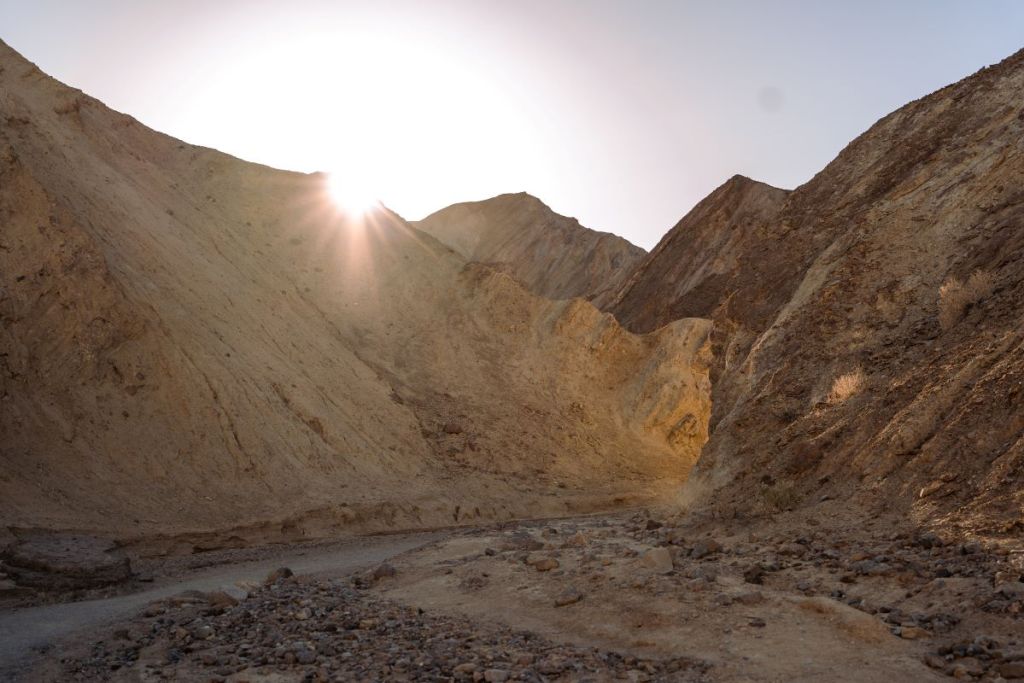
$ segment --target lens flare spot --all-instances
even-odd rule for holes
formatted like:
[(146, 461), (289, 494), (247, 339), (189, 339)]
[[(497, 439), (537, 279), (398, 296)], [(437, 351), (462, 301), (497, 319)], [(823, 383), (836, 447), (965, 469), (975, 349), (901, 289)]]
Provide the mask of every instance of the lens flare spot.
[(375, 208), (379, 205), (379, 200), (372, 188), (358, 178), (334, 173), (330, 173), (327, 178), (327, 190), (330, 196), (340, 209), (347, 213), (355, 215), (362, 215)]

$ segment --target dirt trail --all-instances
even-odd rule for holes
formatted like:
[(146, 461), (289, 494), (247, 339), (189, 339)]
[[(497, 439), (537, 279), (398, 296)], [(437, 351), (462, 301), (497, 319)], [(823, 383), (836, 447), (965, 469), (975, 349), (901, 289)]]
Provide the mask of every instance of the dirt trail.
[(109, 598), (20, 609), (0, 612), (0, 680), (11, 680), (26, 672), (31, 664), (55, 645), (78, 634), (88, 632), (115, 621), (129, 617), (151, 602), (189, 590), (209, 591), (220, 590), (238, 591), (238, 585), (250, 582), (259, 583), (274, 569), (285, 565), (300, 575), (336, 576), (356, 571), (443, 537), (444, 533), (435, 532), (359, 538), (321, 547), (295, 549), (269, 558), (201, 570), (185, 576), (167, 580), (145, 591)]

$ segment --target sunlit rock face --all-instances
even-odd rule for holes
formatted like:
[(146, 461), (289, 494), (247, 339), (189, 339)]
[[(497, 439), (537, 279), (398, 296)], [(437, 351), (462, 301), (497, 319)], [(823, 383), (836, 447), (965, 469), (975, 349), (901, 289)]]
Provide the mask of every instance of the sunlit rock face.
[(834, 498), (851, 500), (851, 507), (906, 509), (921, 518), (940, 518), (1019, 529), (1024, 501), (1024, 356), (1020, 335), (1024, 277), (1024, 124), (1020, 96), (1024, 86), (1024, 52), (881, 118), (808, 183), (788, 193), (735, 177), (698, 206), (660, 244), (621, 291), (610, 308), (627, 327), (641, 333), (681, 315), (710, 317), (714, 408), (711, 437), (689, 487), (706, 504), (751, 511)]
[(85, 529), (121, 536), (231, 530), (245, 542), (353, 530), (444, 525), (517, 516), (563, 514), (655, 499), (678, 490), (707, 435), (707, 321), (682, 321), (651, 335), (634, 335), (584, 301), (541, 299), (500, 271), (474, 263), (382, 207), (360, 215), (333, 202), (325, 176), (280, 172), (163, 136), (54, 81), (0, 43), (0, 351), (0, 518), (6, 526)]
[(538, 199), (525, 193), (501, 195), (484, 201), (461, 203), (445, 208), (416, 223), (416, 227), (436, 237), (468, 260), (487, 264), (506, 271), (531, 291), (547, 298), (560, 299), (578, 297), (591, 300), (600, 308), (613, 295), (645, 255), (645, 251), (614, 235), (587, 229), (574, 219), (559, 215)]
[(745, 356), (756, 337), (792, 293), (794, 274), (804, 267), (814, 252), (812, 243), (779, 249), (779, 228), (776, 219), (790, 192), (735, 175), (702, 201), (665, 235), (605, 306), (630, 330), (648, 332), (680, 318), (697, 317), (715, 319), (710, 344), (713, 358), (711, 373), (716, 386), (712, 425), (730, 410), (734, 397), (730, 382), (732, 374), (725, 371)]

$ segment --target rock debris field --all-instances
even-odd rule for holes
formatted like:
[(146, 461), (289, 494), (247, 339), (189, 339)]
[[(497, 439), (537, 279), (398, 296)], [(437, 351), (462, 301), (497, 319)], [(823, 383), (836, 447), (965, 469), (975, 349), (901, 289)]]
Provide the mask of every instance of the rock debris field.
[[(467, 619), (436, 615), (375, 597), (352, 586), (348, 580), (297, 581), (282, 569), (241, 603), (225, 593), (190, 592), (152, 605), (143, 615), (92, 646), (87, 655), (63, 661), (61, 677), (70, 680), (137, 680), (138, 675), (151, 680), (304, 680), (309, 681), (360, 680), (475, 681), (652, 680), (705, 680), (706, 664), (690, 658), (651, 660), (598, 649), (559, 644), (529, 632), (497, 627), (481, 627)], [(381, 565), (376, 574), (386, 575), (391, 565)]]
[(1019, 539), (948, 539), (934, 533), (845, 528), (838, 520), (794, 516), (763, 530), (755, 523), (738, 530), (720, 522), (681, 521), (642, 513), (464, 531), (352, 576), (328, 579), (294, 576), (283, 567), (239, 600), (225, 593), (188, 592), (150, 604), (141, 615), (51, 657), (39, 672), (67, 680), (321, 681), (384, 680), (447, 681), (698, 681), (823, 679), (841, 674), (844, 680), (926, 680), (961, 679), (994, 681), (1024, 678), (1024, 590)]

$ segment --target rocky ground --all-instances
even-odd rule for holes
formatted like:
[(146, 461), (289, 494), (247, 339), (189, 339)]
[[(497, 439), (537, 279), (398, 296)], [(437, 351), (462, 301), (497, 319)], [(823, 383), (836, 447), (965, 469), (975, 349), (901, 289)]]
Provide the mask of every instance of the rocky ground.
[(366, 576), (351, 580), (299, 580), (286, 569), (279, 570), (241, 602), (225, 593), (188, 592), (151, 605), (141, 616), (74, 656), (43, 668), (62, 680), (345, 680), (503, 681), (588, 680), (705, 680), (706, 664), (692, 658), (648, 659), (605, 650), (557, 643), (530, 632), (477, 624), (466, 618), (432, 614), (373, 596), (361, 588), (395, 571), (390, 565), (382, 565)]
[(683, 521), (645, 514), (517, 524), (462, 532), (353, 577), (316, 580), (278, 572), (240, 601), (226, 594), (190, 592), (152, 604), (139, 616), (53, 655), (39, 674), (60, 679), (285, 681), (298, 680), (556, 681), (579, 680), (685, 681), (692, 680), (941, 680), (947, 677), (991, 681), (1024, 679), (1024, 550), (1019, 538), (955, 539), (930, 531), (907, 531), (886, 520), (851, 526), (827, 515), (791, 514), (760, 522)]

